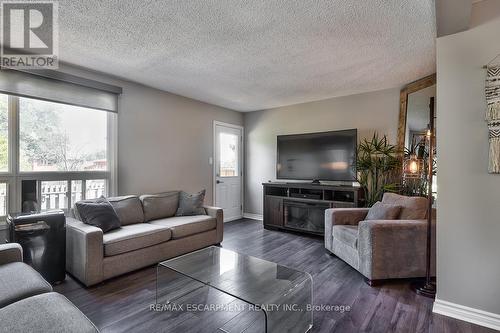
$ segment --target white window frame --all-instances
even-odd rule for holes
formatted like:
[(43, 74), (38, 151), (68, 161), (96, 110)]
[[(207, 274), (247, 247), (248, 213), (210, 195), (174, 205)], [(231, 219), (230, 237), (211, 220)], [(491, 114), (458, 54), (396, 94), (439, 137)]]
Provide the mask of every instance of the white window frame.
[[(118, 113), (107, 112), (107, 154), (108, 170), (104, 171), (86, 171), (54, 172), (52, 171), (24, 172), (20, 170), (19, 157), (20, 149), (19, 106), (19, 97), (8, 95), (8, 160), (8, 170), (5, 172), (0, 172), (0, 183), (7, 183), (7, 214), (14, 212), (20, 212), (22, 209), (21, 189), (23, 180), (36, 180), (38, 189), (37, 198), (41, 204), (41, 189), (40, 185), (41, 181), (68, 181), (68, 185), (70, 185), (72, 180), (82, 180), (82, 198), (85, 198), (86, 191), (85, 180), (103, 179), (107, 180), (106, 187), (107, 196), (113, 196), (117, 194), (117, 127)], [(68, 199), (66, 213), (71, 206), (71, 186), (68, 187), (67, 198)], [(0, 216), (1, 220), (5, 219), (5, 216)]]

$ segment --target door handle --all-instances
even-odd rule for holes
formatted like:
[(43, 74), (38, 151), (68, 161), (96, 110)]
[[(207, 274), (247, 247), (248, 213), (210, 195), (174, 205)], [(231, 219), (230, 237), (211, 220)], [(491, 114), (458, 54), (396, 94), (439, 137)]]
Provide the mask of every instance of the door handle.
[(216, 183), (218, 184), (223, 183), (223, 181), (217, 180)]

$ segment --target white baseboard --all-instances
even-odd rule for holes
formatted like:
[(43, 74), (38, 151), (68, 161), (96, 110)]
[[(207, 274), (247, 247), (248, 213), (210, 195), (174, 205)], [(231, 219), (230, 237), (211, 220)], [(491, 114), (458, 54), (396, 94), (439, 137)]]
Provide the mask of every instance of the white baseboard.
[(243, 216), (245, 218), (252, 219), (256, 220), (263, 221), (263, 215), (259, 214), (248, 213), (244, 213)]
[(439, 314), (461, 320), (482, 326), (497, 330), (500, 330), (500, 315), (493, 313), (469, 307), (437, 299), (436, 299), (433, 306), (433, 312)]

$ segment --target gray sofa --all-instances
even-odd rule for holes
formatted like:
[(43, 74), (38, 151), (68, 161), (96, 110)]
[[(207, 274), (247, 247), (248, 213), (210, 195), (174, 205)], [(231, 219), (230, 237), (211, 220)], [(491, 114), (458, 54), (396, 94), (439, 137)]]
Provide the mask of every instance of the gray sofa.
[(66, 270), (88, 287), (113, 277), (154, 264), (167, 259), (205, 247), (223, 242), (223, 212), (220, 208), (204, 206), (205, 215), (185, 216), (175, 216), (178, 204), (178, 192), (174, 191), (156, 195), (126, 196), (108, 198), (117, 213), (121, 223), (121, 228), (104, 233), (100, 228), (85, 224), (76, 218), (67, 218), (67, 237)]
[[(325, 213), (325, 248), (343, 260), (364, 275), (371, 286), (378, 280), (402, 278), (425, 277), (426, 271), (427, 199), (420, 197), (408, 197), (390, 193), (385, 193), (382, 202), (402, 206), (399, 219), (395, 220), (365, 220), (369, 209), (363, 208), (328, 209)], [(431, 262), (431, 273), (435, 276), (435, 220), (433, 219)]]
[(52, 291), (51, 285), (35, 270), (22, 262), (22, 247), (18, 244), (12, 243), (0, 245), (0, 332), (14, 333), (19, 332), (31, 332), (35, 333), (56, 332), (91, 333), (99, 332), (92, 322), (65, 297)]

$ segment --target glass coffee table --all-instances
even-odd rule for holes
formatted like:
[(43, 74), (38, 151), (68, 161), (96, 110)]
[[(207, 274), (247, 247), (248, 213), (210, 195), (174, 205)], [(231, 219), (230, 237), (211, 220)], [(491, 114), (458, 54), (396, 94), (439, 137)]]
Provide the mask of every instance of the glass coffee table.
[(218, 312), (219, 316), (207, 315), (215, 324), (215, 329), (210, 328), (208, 323), (206, 331), (227, 332), (307, 332), (312, 328), (313, 322), (312, 300), (313, 282), (310, 274), (279, 265), (271, 262), (218, 247), (212, 246), (159, 263), (157, 268), (156, 305), (169, 310), (193, 311), (198, 314), (209, 311)]

